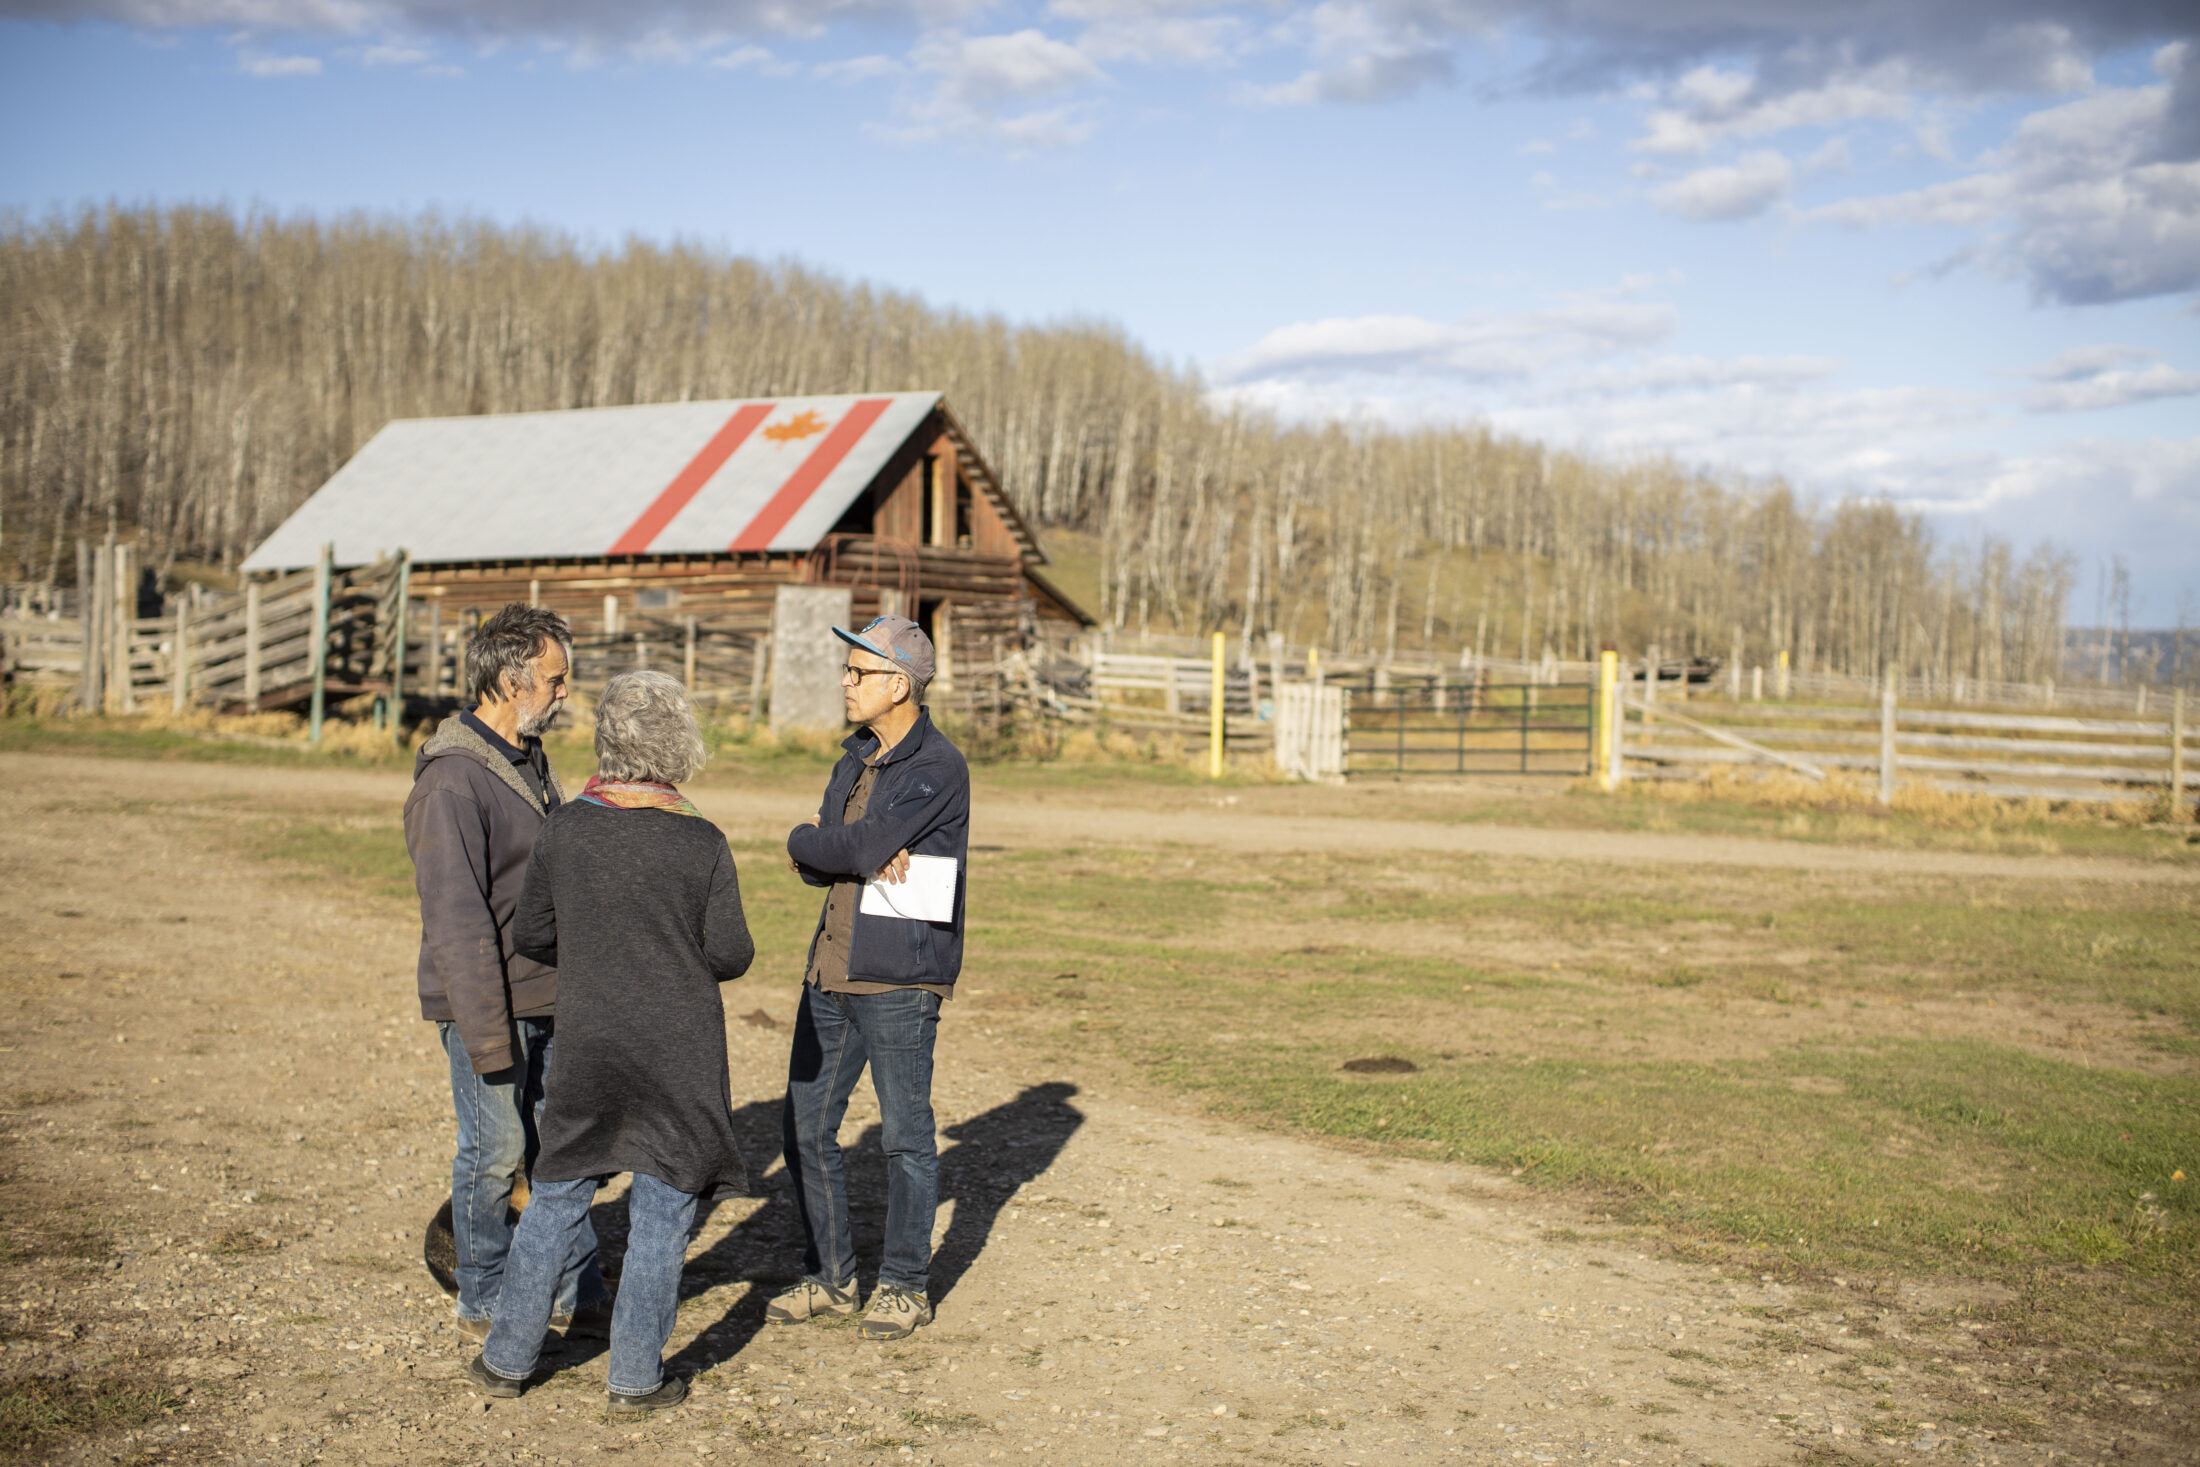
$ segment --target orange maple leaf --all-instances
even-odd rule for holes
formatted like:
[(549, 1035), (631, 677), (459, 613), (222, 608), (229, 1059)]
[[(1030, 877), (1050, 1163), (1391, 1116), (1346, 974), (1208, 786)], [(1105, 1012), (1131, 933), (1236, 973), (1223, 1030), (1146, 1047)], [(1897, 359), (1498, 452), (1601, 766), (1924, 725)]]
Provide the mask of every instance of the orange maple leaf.
[(827, 425), (815, 411), (807, 410), (780, 424), (763, 428), (763, 436), (768, 440), (782, 444), (799, 440), (823, 431)]

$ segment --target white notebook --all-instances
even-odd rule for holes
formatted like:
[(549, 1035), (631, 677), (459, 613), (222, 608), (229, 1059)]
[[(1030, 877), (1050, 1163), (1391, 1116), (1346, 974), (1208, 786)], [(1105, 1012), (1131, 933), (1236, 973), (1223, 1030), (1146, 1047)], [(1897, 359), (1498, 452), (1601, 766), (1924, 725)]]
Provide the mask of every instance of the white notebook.
[(905, 879), (898, 883), (867, 881), (858, 909), (863, 914), (939, 923), (952, 923), (958, 874), (958, 861), (950, 857), (911, 855)]

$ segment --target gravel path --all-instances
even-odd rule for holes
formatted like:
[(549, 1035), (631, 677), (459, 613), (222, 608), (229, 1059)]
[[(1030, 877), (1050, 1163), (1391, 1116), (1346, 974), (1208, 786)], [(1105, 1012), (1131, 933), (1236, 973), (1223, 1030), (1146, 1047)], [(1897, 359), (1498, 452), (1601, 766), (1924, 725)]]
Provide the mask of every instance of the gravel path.
[[(940, 1034), (944, 1185), (938, 1323), (899, 1345), (866, 1344), (843, 1324), (767, 1330), (760, 1305), (800, 1258), (782, 1172), (716, 1210), (692, 1249), (674, 1367), (698, 1378), (691, 1406), (639, 1425), (604, 1417), (600, 1346), (575, 1341), (556, 1376), (515, 1403), (479, 1399), (458, 1375), (468, 1354), (418, 1260), (420, 1227), (446, 1187), (450, 1122), (442, 1061), (410, 998), (415, 925), (400, 909), (230, 855), (228, 811), (389, 799), (403, 784), (384, 776), (9, 757), (15, 819), (0, 859), (13, 933), (0, 958), (7, 1021), (4, 1212), (15, 1257), (4, 1277), (6, 1379), (170, 1385), (189, 1403), (146, 1422), (32, 1449), (34, 1460), (406, 1463), (590, 1460), (624, 1452), (641, 1461), (1200, 1462), (1721, 1464), (1912, 1460), (1961, 1445), (1964, 1461), (2030, 1463), (2095, 1453), (2112, 1438), (2058, 1427), (2056, 1442), (2012, 1442), (1990, 1425), (1999, 1404), (2037, 1407), (2030, 1382), (1986, 1359), (1955, 1316), (1958, 1293), (1862, 1279), (1794, 1288), (1662, 1258), (1642, 1239), (1467, 1168), (1374, 1159), (1205, 1120), (1100, 1073), (1038, 1073), (1013, 1041), (950, 1015)], [(736, 1108), (760, 1170), (773, 1145), (792, 991), (743, 982), (728, 999)], [(884, 1201), (874, 1113), (861, 1090), (849, 1125), (859, 1241), (874, 1254)], [(615, 1196), (599, 1214), (614, 1251), (624, 1228)]]

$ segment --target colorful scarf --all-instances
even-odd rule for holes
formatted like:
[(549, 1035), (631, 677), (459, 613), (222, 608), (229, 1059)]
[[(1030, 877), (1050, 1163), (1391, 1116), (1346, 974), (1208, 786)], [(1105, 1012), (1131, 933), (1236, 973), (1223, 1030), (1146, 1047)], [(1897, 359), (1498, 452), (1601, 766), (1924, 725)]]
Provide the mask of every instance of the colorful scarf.
[(671, 784), (645, 781), (616, 782), (596, 776), (589, 779), (577, 798), (603, 807), (621, 809), (654, 808), (700, 818), (701, 812)]

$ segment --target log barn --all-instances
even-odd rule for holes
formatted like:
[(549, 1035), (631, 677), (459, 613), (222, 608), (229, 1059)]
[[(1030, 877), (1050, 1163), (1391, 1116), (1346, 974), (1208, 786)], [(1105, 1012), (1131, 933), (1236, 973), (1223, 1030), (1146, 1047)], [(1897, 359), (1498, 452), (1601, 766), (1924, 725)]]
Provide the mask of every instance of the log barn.
[(329, 544), (338, 568), (408, 556), (412, 631), (429, 658), (407, 681), (421, 695), (456, 693), (455, 648), (477, 619), (514, 600), (560, 611), (573, 627), (582, 684), (636, 664), (687, 670), (700, 695), (756, 695), (783, 587), (847, 588), (856, 625), (884, 612), (908, 615), (926, 627), (939, 651), (938, 695), (1016, 652), (1065, 647), (1092, 620), (1045, 576), (1046, 552), (938, 392), (694, 402), (390, 422), (245, 561), (247, 574), (311, 567)]

